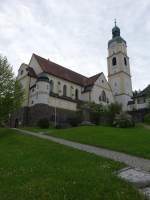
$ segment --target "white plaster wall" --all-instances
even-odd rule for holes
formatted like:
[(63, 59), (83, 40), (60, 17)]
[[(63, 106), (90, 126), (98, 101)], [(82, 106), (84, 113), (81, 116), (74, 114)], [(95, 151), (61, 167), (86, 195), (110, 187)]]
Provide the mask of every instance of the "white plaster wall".
[[(81, 99), (81, 92), (82, 88), (81, 86), (70, 82), (59, 78), (52, 75), (48, 75), (49, 80), (52, 80), (54, 83), (54, 91), (52, 92), (59, 94), (59, 96), (62, 96), (63, 94), (63, 86), (66, 85), (67, 87), (67, 96), (73, 98), (71, 99), (75, 99), (75, 90), (78, 89), (79, 99)], [(58, 82), (60, 82), (60, 85), (58, 85)]]
[(33, 54), (29, 63), (29, 66), (33, 68), (36, 74), (41, 74), (39, 73), (43, 72), (35, 57)]
[(102, 93), (103, 90), (104, 92), (105, 90), (106, 96), (109, 100), (109, 103), (113, 103), (114, 102), (114, 98), (110, 87), (103, 73), (97, 80), (94, 85), (91, 92), (91, 102), (94, 102), (98, 104), (101, 103), (105, 105), (108, 103), (104, 102), (103, 102), (99, 100), (99, 98)]
[(108, 55), (111, 56), (116, 53), (120, 52), (124, 52), (122, 53), (127, 54), (127, 47), (125, 43), (124, 42), (120, 43), (119, 43), (115, 41), (111, 43), (108, 49)]
[(30, 91), (30, 101), (29, 105), (31, 106), (38, 103), (48, 104), (49, 102), (49, 83), (43, 81), (39, 81), (39, 83), (38, 81), (35, 88), (34, 86), (34, 90), (33, 92), (33, 87)]
[(83, 101), (89, 102), (91, 98), (91, 92), (84, 92), (83, 94), (82, 92), (81, 99)]
[(77, 109), (77, 104), (73, 102), (67, 101), (62, 99), (56, 98), (50, 96), (49, 99), (49, 103), (48, 103), (50, 106), (60, 108), (69, 110), (74, 111), (78, 110)]
[(132, 100), (130, 96), (124, 95), (118, 95), (120, 96), (115, 96), (115, 100), (122, 105), (122, 109), (125, 111), (128, 110), (128, 102)]
[(37, 79), (32, 77), (30, 79), (30, 87), (31, 87), (36, 84)]
[[(27, 65), (23, 63), (20, 67), (18, 71), (17, 79), (20, 83), (24, 91), (24, 98), (22, 102), (22, 106), (28, 106), (29, 96), (29, 90), (30, 76), (29, 78), (28, 74), (27, 70), (26, 70), (28, 66)], [(21, 71), (23, 72), (21, 75)]]

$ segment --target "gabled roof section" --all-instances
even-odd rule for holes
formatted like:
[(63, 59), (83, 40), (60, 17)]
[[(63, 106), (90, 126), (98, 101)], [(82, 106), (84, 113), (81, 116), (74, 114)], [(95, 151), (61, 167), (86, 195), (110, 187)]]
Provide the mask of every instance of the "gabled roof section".
[(99, 73), (93, 76), (88, 78), (86, 84), (86, 86), (89, 86), (94, 85), (94, 84), (99, 77), (99, 75), (100, 77), (102, 73)]
[(90, 92), (91, 91), (94, 85), (94, 84), (99, 77), (99, 75), (100, 77), (102, 73), (99, 73), (93, 76), (88, 78), (84, 88), (84, 91), (81, 93)]
[(47, 73), (63, 79), (74, 83), (80, 85), (84, 85), (87, 79), (88, 78), (71, 70), (61, 66), (49, 60), (47, 60), (35, 54), (33, 54), (35, 57), (37, 61), (41, 67), (43, 71)]
[(36, 59), (43, 71), (47, 73), (63, 79), (85, 87), (94, 85), (95, 82), (102, 73), (99, 73), (93, 76), (88, 78), (82, 75), (64, 67), (55, 63), (51, 61), (41, 57), (35, 54), (32, 55), (36, 58)]

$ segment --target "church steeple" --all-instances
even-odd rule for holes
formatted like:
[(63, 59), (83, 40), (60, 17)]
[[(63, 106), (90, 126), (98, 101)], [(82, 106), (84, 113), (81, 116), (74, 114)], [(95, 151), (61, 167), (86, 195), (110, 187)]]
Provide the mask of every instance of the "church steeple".
[(127, 106), (129, 100), (130, 102), (132, 95), (132, 85), (130, 71), (130, 67), (129, 58), (127, 54), (127, 47), (126, 42), (120, 35), (120, 29), (116, 24), (116, 19), (115, 21), (115, 25), (112, 30), (112, 38), (108, 43), (108, 81), (110, 85), (114, 96), (115, 96), (115, 100), (119, 103), (122, 103), (123, 109), (123, 110), (127, 110)]

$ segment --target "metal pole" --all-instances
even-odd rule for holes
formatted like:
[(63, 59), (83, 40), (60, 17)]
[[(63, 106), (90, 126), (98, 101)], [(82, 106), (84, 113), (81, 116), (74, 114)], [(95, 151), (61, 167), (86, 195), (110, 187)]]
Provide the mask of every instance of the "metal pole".
[(55, 128), (57, 124), (57, 117), (56, 106), (55, 107)]

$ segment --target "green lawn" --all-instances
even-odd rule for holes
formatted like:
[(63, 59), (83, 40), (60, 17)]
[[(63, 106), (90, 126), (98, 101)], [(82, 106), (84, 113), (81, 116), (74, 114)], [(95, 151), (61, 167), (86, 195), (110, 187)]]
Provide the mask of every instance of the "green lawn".
[(84, 126), (80, 127), (74, 128), (59, 130), (54, 130), (50, 132), (50, 135), (56, 136), (57, 137), (61, 137), (70, 140), (88, 144), (102, 147), (115, 150), (142, 157), (149, 158), (150, 158), (150, 130), (147, 129), (141, 126), (138, 126), (134, 128), (124, 128), (126, 129), (121, 128), (117, 128), (101, 126)]
[(53, 130), (55, 130), (55, 128), (53, 127), (46, 128), (44, 129), (37, 127), (24, 127), (20, 129), (36, 132), (49, 132)]
[(0, 199), (5, 200), (141, 200), (145, 198), (139, 194), (134, 187), (118, 178), (115, 176), (114, 172), (124, 166), (123, 165), (100, 157), (57, 144), (51, 142), (46, 140), (20, 134), (15, 132), (15, 130), (4, 129), (0, 129)]

